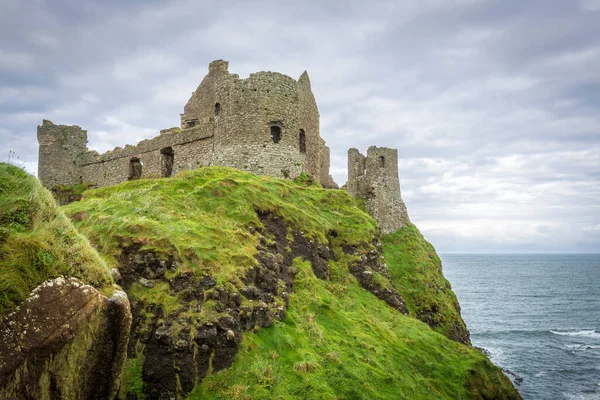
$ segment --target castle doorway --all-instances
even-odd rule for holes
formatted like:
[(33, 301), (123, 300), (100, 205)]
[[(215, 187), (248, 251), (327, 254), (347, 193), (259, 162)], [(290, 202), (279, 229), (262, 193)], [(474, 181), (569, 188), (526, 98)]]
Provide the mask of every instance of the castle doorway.
[(141, 178), (143, 165), (140, 160), (140, 159), (136, 157), (132, 157), (131, 159), (130, 157), (130, 163), (129, 180), (138, 180)]
[(174, 152), (172, 147), (167, 147), (160, 150), (161, 155), (161, 177), (169, 177), (172, 175), (174, 162)]

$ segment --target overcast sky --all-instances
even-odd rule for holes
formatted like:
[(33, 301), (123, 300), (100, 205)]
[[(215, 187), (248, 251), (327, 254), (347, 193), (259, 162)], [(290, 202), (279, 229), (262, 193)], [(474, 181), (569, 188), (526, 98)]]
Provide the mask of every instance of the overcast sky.
[(258, 70), (278, 71), (296, 78), (307, 69), (321, 114), (321, 134), (332, 150), (332, 175), (341, 186), (347, 179), (346, 153), (349, 146), (365, 151), (371, 144), (399, 149), (402, 194), (412, 220), (440, 252), (600, 252), (600, 0), (498, 0), (244, 1), (0, 0), (0, 159), (7, 160), (12, 149), (30, 172), (37, 171), (36, 127), (45, 118), (59, 124), (77, 124), (88, 130), (90, 148), (101, 152), (155, 136), (160, 129), (178, 125), (183, 106), (207, 72), (208, 63), (216, 58), (230, 61), (230, 71), (244, 77)]

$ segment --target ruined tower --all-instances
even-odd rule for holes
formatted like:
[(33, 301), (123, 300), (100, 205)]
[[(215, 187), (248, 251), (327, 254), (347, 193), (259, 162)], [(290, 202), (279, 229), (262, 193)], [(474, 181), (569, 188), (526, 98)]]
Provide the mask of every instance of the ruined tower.
[(41, 182), (47, 187), (53, 187), (58, 184), (73, 185), (82, 182), (82, 177), (80, 167), (80, 157), (87, 149), (87, 132), (78, 126), (55, 125), (50, 121), (44, 119), (42, 125), (37, 127), (37, 136), (39, 144), (39, 165), (38, 176)]
[(46, 120), (38, 130), (40, 153), (38, 171), (43, 184), (50, 188), (58, 184), (73, 184), (81, 181), (99, 186), (113, 185), (123, 181), (151, 177), (169, 177), (181, 171), (212, 165), (229, 166), (258, 174), (284, 178), (294, 178), (304, 172), (312, 175), (326, 188), (338, 187), (329, 174), (329, 151), (319, 132), (319, 112), (306, 71), (296, 80), (284, 74), (273, 72), (257, 72), (244, 79), (228, 72), (228, 61), (216, 60), (209, 64), (208, 73), (194, 92), (180, 115), (180, 127), (161, 130), (159, 136), (101, 154), (87, 150), (87, 133), (77, 126), (58, 126)]
[(383, 234), (395, 232), (409, 223), (406, 207), (401, 197), (398, 170), (398, 153), (396, 149), (371, 146), (368, 150), (366, 158), (357, 149), (353, 148), (348, 151), (348, 181), (345, 186), (346, 190), (354, 197), (364, 199), (368, 213), (374, 217)]
[[(38, 176), (46, 187), (51, 188), (59, 184), (70, 185), (82, 182), (98, 186), (110, 186), (124, 181), (152, 177), (169, 177), (181, 171), (212, 165), (229, 166), (257, 174), (285, 178), (294, 178), (303, 173), (309, 173), (326, 188), (338, 188), (330, 175), (330, 152), (319, 132), (320, 117), (308, 74), (304, 72), (297, 80), (277, 72), (257, 72), (244, 79), (228, 72), (228, 61), (216, 60), (209, 64), (208, 72), (190, 98), (180, 115), (180, 127), (164, 129), (156, 137), (101, 154), (87, 149), (87, 132), (78, 126), (55, 125), (46, 119), (38, 128), (39, 154)], [(400, 192), (397, 149), (370, 147), (365, 158), (357, 149), (350, 149), (348, 155), (349, 178), (345, 187), (351, 195), (365, 200), (367, 210), (375, 219), (384, 234), (394, 232), (410, 222)]]
[(246, 170), (254, 173), (279, 177), (295, 177), (305, 171), (317, 178), (326, 187), (336, 186), (329, 174), (329, 152), (319, 134), (319, 113), (307, 72), (303, 73), (298, 80), (277, 72), (257, 72), (244, 79), (228, 72), (228, 62), (221, 60), (210, 62), (209, 72), (192, 95), (181, 115), (181, 129), (187, 129), (197, 125), (212, 124), (214, 145), (210, 163), (214, 165), (224, 165)]

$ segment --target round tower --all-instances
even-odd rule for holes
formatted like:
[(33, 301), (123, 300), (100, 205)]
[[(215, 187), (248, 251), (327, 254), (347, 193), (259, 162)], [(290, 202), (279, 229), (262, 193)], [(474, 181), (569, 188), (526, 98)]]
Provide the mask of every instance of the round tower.
[(187, 129), (199, 124), (209, 123), (213, 125), (213, 151), (211, 164), (230, 166), (259, 174), (289, 178), (293, 178), (306, 171), (319, 180), (321, 176), (321, 156), (323, 149), (319, 132), (319, 112), (310, 87), (310, 81), (306, 72), (297, 81), (289, 76), (275, 72), (257, 72), (242, 80), (237, 74), (229, 74), (227, 61), (217, 60), (209, 64), (209, 72), (190, 99), (181, 116), (182, 128)]

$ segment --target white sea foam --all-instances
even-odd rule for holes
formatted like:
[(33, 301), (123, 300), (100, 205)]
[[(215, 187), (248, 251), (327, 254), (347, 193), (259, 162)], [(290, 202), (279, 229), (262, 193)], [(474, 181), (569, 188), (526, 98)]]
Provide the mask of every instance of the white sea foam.
[(488, 347), (484, 348), (489, 352), (489, 357), (492, 362), (498, 365), (505, 365), (507, 360), (506, 361), (506, 356), (504, 351), (500, 348), (496, 347)]
[(567, 349), (575, 351), (586, 350), (596, 350), (600, 349), (600, 345), (596, 345), (576, 344), (571, 344), (565, 346)]
[(554, 331), (550, 331), (552, 334), (564, 336), (583, 337), (589, 338), (600, 339), (600, 333), (595, 331), (596, 330), (581, 330), (579, 331), (570, 331), (564, 332)]
[(563, 393), (564, 398), (567, 400), (600, 400), (600, 393), (596, 392), (597, 393)]

